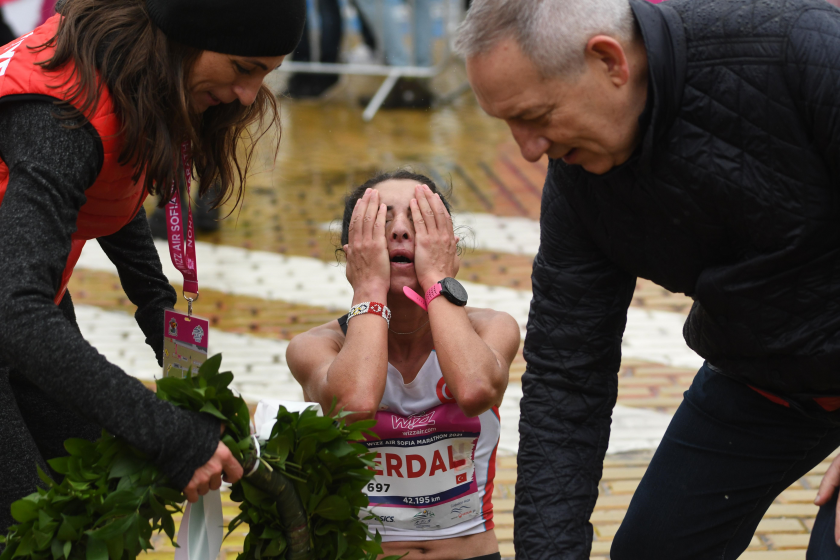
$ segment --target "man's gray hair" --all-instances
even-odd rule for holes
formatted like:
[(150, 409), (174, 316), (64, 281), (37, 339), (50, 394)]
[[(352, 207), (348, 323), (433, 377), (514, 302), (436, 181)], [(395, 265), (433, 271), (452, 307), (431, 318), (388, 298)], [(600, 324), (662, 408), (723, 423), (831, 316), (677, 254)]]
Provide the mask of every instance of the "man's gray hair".
[(460, 27), (455, 49), (463, 56), (468, 57), (485, 54), (494, 48), (501, 40), (511, 38), (517, 42), (525, 55), (529, 57), (543, 76), (578, 75), (583, 69), (585, 46), (592, 37), (600, 34), (607, 35), (624, 42), (633, 40), (635, 24), (629, 0), (474, 0), (465, 20)]

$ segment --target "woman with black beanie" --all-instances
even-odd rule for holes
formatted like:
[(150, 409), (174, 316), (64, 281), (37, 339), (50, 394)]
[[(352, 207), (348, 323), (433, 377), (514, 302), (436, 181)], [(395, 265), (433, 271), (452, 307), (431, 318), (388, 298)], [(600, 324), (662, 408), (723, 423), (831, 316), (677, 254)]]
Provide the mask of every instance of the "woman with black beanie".
[(96, 439), (103, 427), (151, 457), (191, 501), (220, 485), (223, 472), (231, 482), (242, 476), (241, 468), (220, 439), (220, 423), (211, 416), (175, 409), (99, 354), (80, 334), (66, 285), (84, 242), (96, 239), (118, 270), (126, 294), (137, 307), (136, 318), (159, 362), (162, 354), (164, 308), (175, 306), (176, 295), (163, 273), (142, 205), (147, 194), (159, 194), (168, 201), (187, 171), (194, 170), (203, 190), (218, 184), (217, 204), (234, 196), (238, 202), (253, 150), (237, 153), (238, 138), (252, 125), (279, 125), (275, 100), (262, 81), (298, 45), (305, 19), (305, 0), (68, 0), (53, 17), (31, 34), (0, 47), (0, 472), (0, 536), (11, 524), (10, 503), (36, 490), (36, 465), (50, 473), (46, 460), (66, 454), (61, 444), (69, 437)]

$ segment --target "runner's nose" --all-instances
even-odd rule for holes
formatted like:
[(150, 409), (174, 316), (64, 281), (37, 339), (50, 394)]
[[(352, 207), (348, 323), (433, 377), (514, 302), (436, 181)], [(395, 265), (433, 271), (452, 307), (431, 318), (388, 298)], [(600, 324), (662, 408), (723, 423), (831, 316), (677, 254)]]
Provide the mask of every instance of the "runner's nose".
[(399, 215), (400, 216), (395, 216), (392, 222), (390, 235), (393, 240), (397, 240), (402, 239), (407, 240), (411, 240), (414, 232), (412, 224), (407, 216)]

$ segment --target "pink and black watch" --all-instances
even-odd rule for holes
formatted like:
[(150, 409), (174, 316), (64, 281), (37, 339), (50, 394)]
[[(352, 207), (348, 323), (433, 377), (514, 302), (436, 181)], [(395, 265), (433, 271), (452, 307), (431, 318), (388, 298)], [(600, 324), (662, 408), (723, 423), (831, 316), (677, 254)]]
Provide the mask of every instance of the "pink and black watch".
[(442, 294), (450, 303), (459, 306), (465, 306), (468, 298), (467, 292), (459, 282), (453, 278), (448, 277), (436, 283), (431, 287), (427, 291), (425, 295), (425, 302), (427, 307), (433, 299)]

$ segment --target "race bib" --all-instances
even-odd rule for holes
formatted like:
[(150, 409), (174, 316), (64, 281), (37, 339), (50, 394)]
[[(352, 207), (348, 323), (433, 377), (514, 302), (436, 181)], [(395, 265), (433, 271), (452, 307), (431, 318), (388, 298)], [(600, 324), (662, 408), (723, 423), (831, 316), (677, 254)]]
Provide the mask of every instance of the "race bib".
[(437, 530), (447, 528), (477, 516), (481, 510), (475, 476), (474, 455), (481, 428), (480, 419), (466, 417), (456, 403), (448, 403), (408, 417), (385, 411), (376, 412), (377, 425), (374, 429), (381, 439), (365, 442), (366, 446), (375, 453), (376, 475), (365, 490), (370, 502), (367, 512), (376, 515), (377, 519), (366, 520), (371, 528), (394, 527), (412, 530)]

